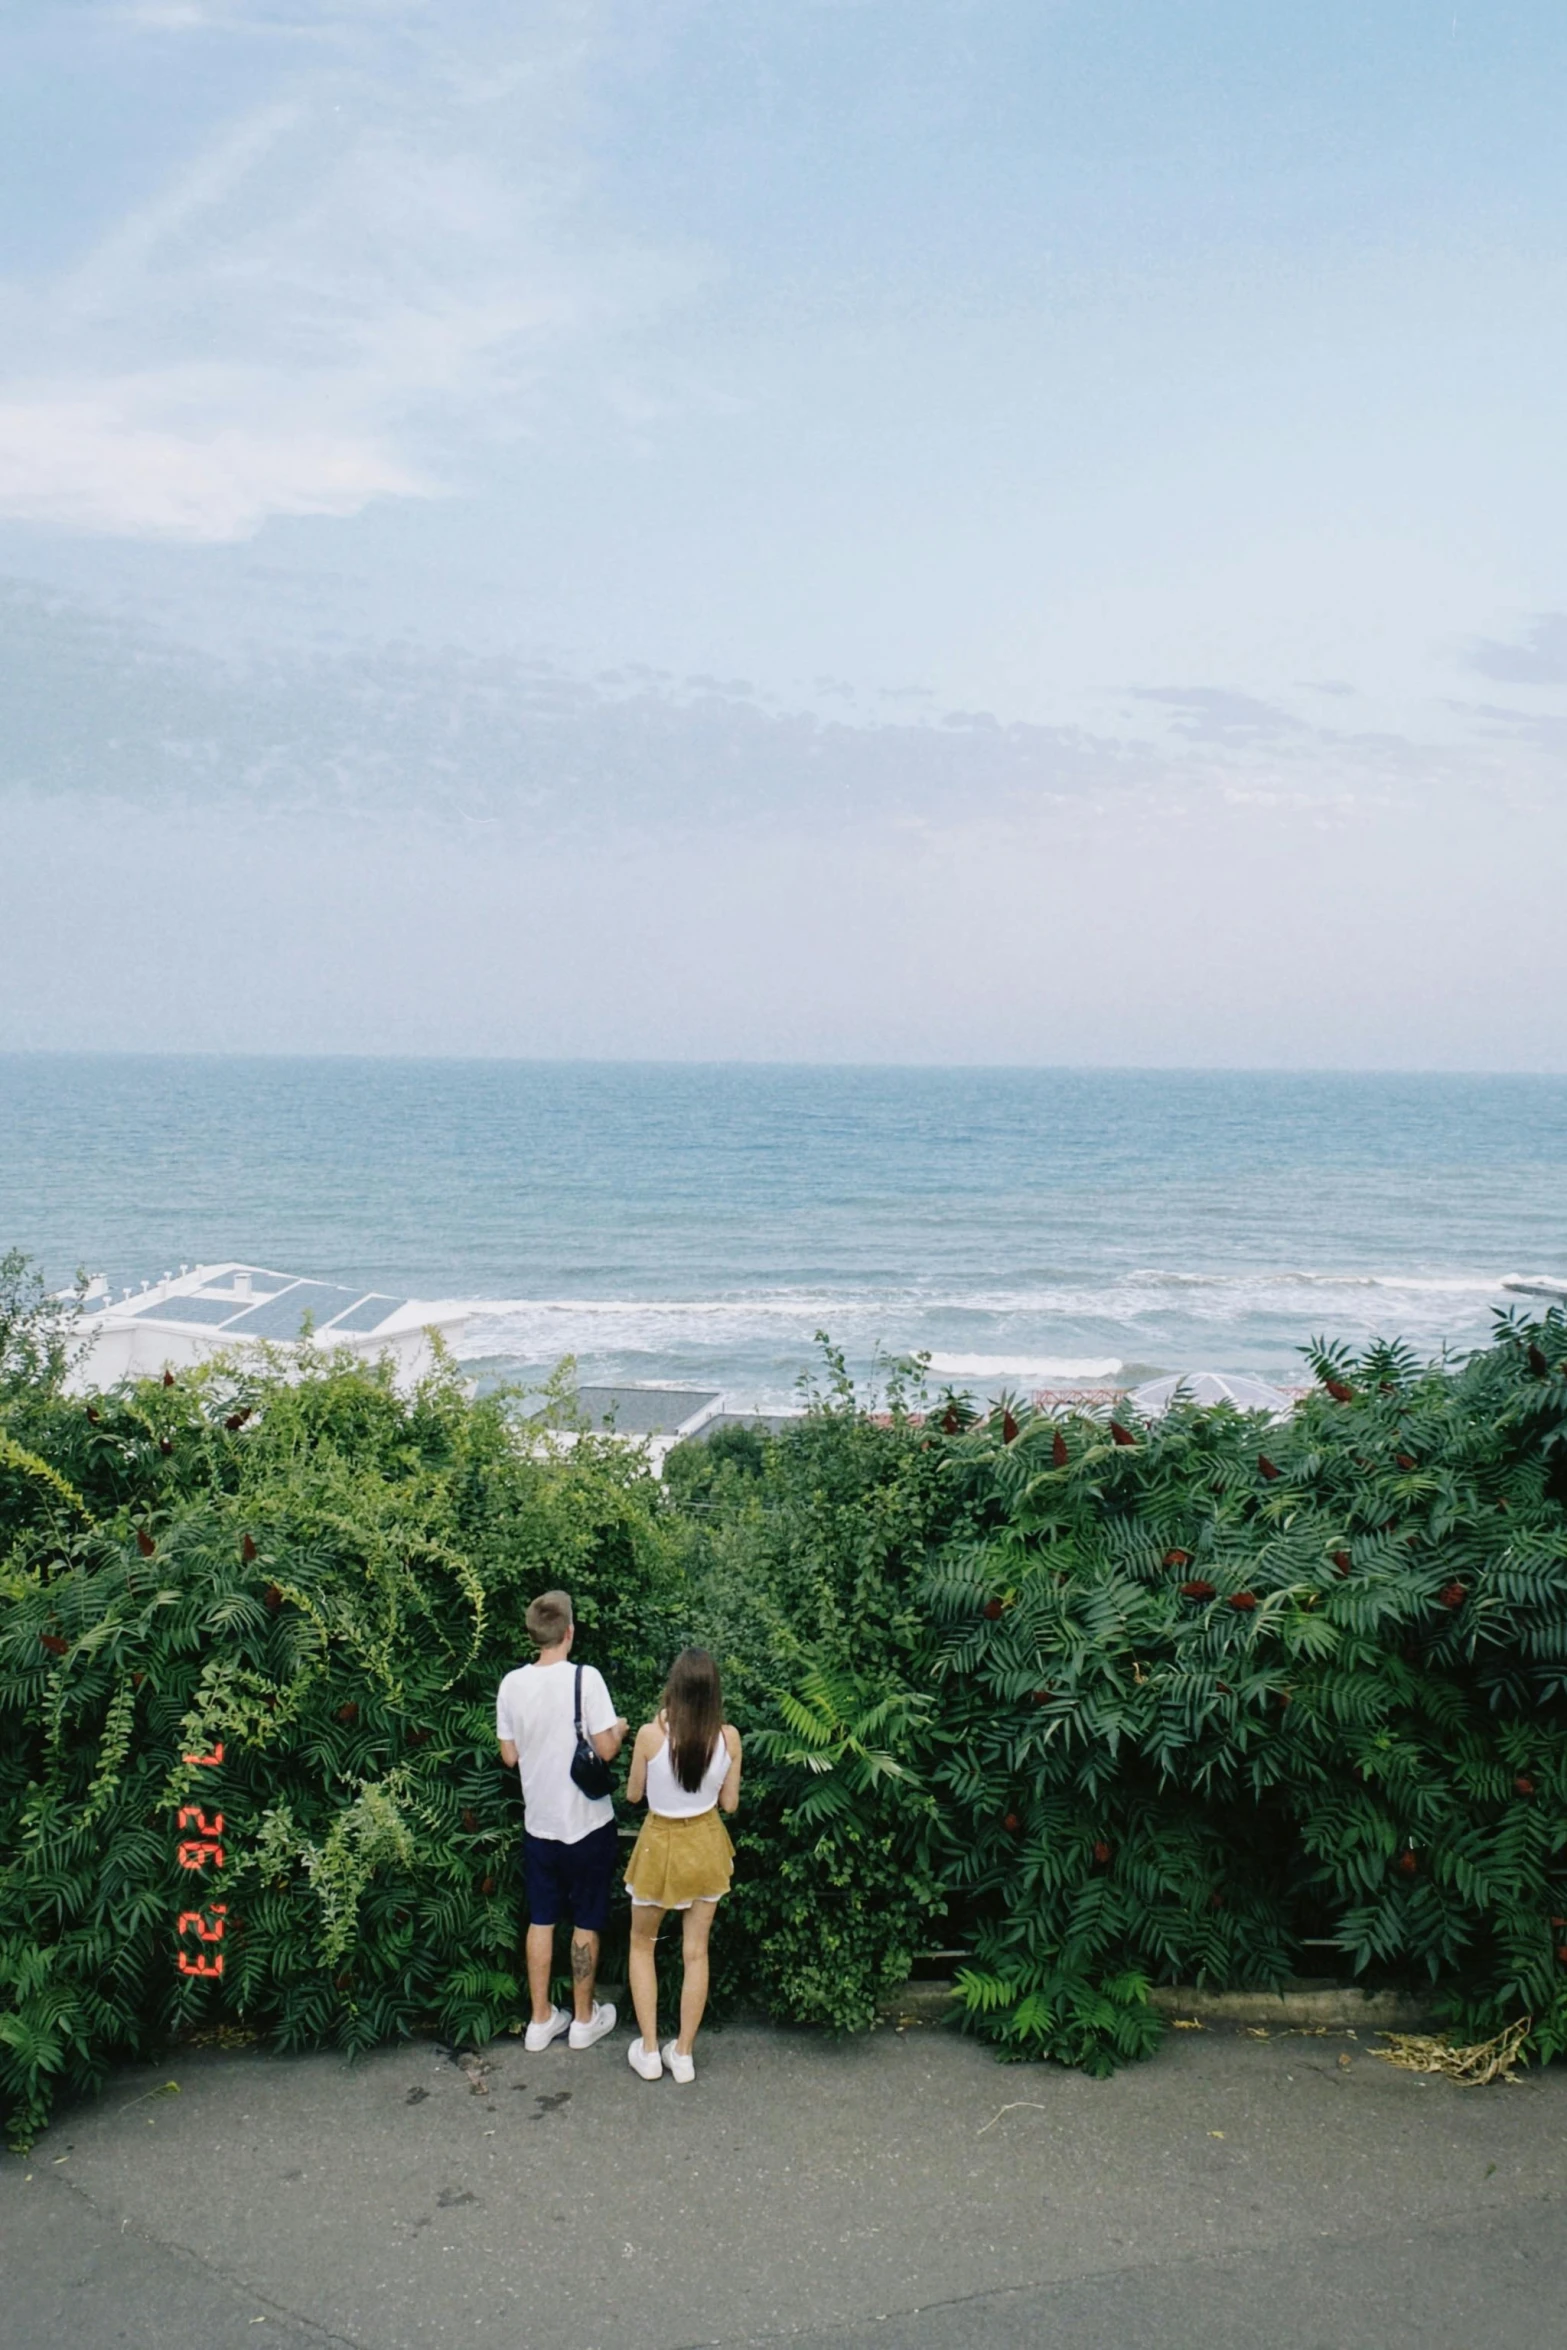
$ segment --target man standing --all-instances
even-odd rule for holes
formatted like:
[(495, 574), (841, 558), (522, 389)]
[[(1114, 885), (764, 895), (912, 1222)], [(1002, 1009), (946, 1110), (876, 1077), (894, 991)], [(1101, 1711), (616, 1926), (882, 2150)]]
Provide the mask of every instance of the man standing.
[[(502, 1761), (519, 1768), (524, 1804), (524, 1874), (529, 1913), (526, 1953), (532, 2016), (524, 2038), (528, 2052), (539, 2052), (569, 2028), (569, 2046), (585, 2049), (614, 2028), (617, 2009), (593, 1998), (602, 1929), (607, 1924), (611, 1887), (620, 1853), (612, 1799), (585, 1796), (570, 1775), (576, 1747), (576, 1693), (580, 1669), (582, 1729), (603, 1761), (614, 1761), (629, 1725), (616, 1714), (603, 1678), (595, 1668), (571, 1666), (574, 1616), (567, 1593), (553, 1590), (538, 1597), (527, 1610), (525, 1624), (538, 1652), (536, 1662), (507, 1674), (498, 1690), (496, 1727)], [(571, 1955), (575, 2016), (551, 2004), (549, 1989), (555, 1925), (564, 1913), (572, 1923)]]

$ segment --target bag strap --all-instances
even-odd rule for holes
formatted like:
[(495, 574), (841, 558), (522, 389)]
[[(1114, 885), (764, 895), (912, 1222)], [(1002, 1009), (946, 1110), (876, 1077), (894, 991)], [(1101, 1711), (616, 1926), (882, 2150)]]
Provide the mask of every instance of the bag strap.
[(583, 1743), (582, 1705), (582, 1685), (583, 1667), (579, 1663), (574, 1669), (575, 1719), (575, 1728), (577, 1743)]

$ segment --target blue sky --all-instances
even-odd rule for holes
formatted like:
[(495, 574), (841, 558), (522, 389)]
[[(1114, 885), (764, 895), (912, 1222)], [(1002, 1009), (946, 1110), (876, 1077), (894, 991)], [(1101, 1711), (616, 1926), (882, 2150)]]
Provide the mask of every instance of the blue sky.
[[(0, 1044), (1562, 1067), (1567, 985), (1560, 910), (1567, 705), (1567, 488), (1561, 453), (1567, 302), (1567, 18), (1544, 3), (1251, 6), (1160, 0), (640, 0), (638, 5), (399, 0), (15, 0), (0, 39), (0, 659), (6, 680), (0, 811), (9, 864), (39, 881), (0, 947)], [(143, 977), (121, 985), (128, 926)]]

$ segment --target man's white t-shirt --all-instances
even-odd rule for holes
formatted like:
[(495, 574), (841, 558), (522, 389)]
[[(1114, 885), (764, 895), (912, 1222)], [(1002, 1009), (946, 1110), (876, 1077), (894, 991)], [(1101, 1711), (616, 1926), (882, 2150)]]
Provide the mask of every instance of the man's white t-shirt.
[[(509, 1673), (499, 1685), (496, 1710), (496, 1737), (516, 1745), (527, 1833), (534, 1837), (575, 1844), (615, 1818), (612, 1798), (587, 1798), (569, 1776), (575, 1749), (575, 1665), (568, 1659), (546, 1666), (532, 1664)], [(605, 1682), (595, 1667), (582, 1666), (582, 1724), (588, 1737), (611, 1729), (618, 1719)]]

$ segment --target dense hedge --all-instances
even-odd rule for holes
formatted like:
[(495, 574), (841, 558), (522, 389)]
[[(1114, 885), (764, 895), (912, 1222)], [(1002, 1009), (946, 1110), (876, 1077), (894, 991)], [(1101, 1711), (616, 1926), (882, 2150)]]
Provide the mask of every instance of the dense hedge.
[(1420, 1367), (1399, 1347), (1314, 1354), (1320, 1385), (1280, 1427), (1226, 1411), (1176, 1411), (1157, 1426), (1030, 1423), (1009, 1442), (992, 1424), (955, 1444), (951, 1467), (979, 1523), (926, 1577), (943, 1697), (928, 1764), (949, 1826), (948, 1881), (964, 1890), (976, 1959), (961, 1981), (967, 2008), (1013, 2054), (1048, 2053), (1100, 2069), (1151, 2044), (1148, 1979), (1260, 1986), (1302, 1969), (1443, 1986), (1464, 2028), (1479, 2033), (1529, 2014), (1537, 2054), (1567, 2043), (1567, 1325), (1558, 1310), (1538, 1324), (1511, 1323), (1461, 1371)]
[[(565, 1582), (622, 1710), (641, 1716), (675, 1647), (701, 1639), (719, 1654), (749, 1755), (735, 1896), (715, 1944), (722, 1984), (793, 2020), (858, 2029), (933, 1938), (972, 1953), (959, 1981), (968, 2020), (1008, 2055), (1052, 2054), (1099, 2070), (1154, 2043), (1150, 1981), (1273, 1982), (1296, 1970), (1437, 1983), (1469, 2030), (1529, 2016), (1539, 2056), (1567, 2041), (1567, 1320), (1512, 1321), (1465, 1367), (1420, 1367), (1396, 1347), (1314, 1358), (1320, 1384), (1284, 1426), (1224, 1411), (1180, 1411), (1155, 1427), (920, 1402), (896, 1382), (873, 1417), (835, 1364), (809, 1415), (781, 1440), (741, 1430), (676, 1453), (661, 1486), (628, 1449), (589, 1435), (565, 1452), (444, 1371), (410, 1397), (362, 1366), (325, 1359), (301, 1379), (223, 1366), (85, 1399), (64, 1392), (62, 1337), (14, 1258), (0, 1265), (0, 2086), (18, 2143), (39, 2127), (58, 2088), (90, 2088), (113, 2059), (226, 2017), (293, 2045), (363, 2046), (425, 2026), (480, 2041), (518, 2011), (518, 1799), (493, 1750), (494, 1684), (525, 1652), (521, 1612), (544, 1582)], [(222, 1980), (181, 1977), (174, 1927), (196, 1887), (225, 1903)], [(175, 1853), (222, 1811), (223, 1870), (191, 1874)], [(223, 1742), (220, 1770), (180, 1761)]]

